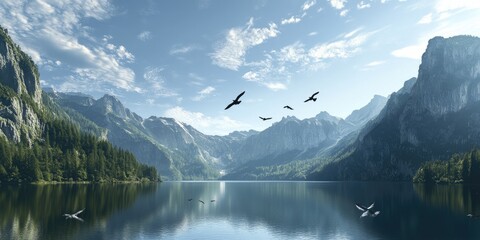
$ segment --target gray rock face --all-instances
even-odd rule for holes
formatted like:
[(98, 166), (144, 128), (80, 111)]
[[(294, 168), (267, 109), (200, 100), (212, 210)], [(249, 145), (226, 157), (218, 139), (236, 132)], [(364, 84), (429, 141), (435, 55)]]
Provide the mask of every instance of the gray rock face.
[(213, 179), (220, 176), (220, 171), (232, 161), (231, 154), (233, 146), (252, 134), (246, 133), (238, 133), (223, 137), (205, 135), (188, 125), (171, 118), (156, 117), (142, 118), (127, 108), (114, 96), (106, 95), (97, 100), (89, 96), (75, 93), (60, 93), (50, 92), (50, 96), (62, 107), (75, 111), (105, 130), (107, 139), (115, 145), (131, 151), (139, 161), (155, 166), (163, 179)]
[[(365, 107), (355, 112), (356, 116), (350, 117), (357, 122), (353, 123), (333, 116), (321, 111), (315, 118), (300, 120), (294, 117), (287, 117), (262, 132), (251, 131), (245, 132), (234, 132), (226, 136), (210, 136), (202, 133), (190, 126), (171, 118), (159, 117), (151, 117), (144, 119), (123, 106), (117, 98), (107, 95), (97, 100), (83, 94), (61, 93), (50, 92), (50, 94), (58, 104), (65, 108), (72, 109), (96, 124), (106, 132), (106, 137), (109, 141), (118, 146), (133, 152), (139, 161), (156, 166), (162, 176), (166, 179), (214, 179), (223, 174), (226, 170), (230, 171), (241, 164), (262, 159), (262, 158), (280, 156), (295, 151), (299, 153), (298, 158), (306, 158), (314, 156), (322, 150), (336, 144), (338, 140), (355, 130), (377, 114), (382, 102), (382, 97), (377, 96)], [(301, 154), (313, 150), (308, 154)]]
[(478, 102), (480, 98), (480, 42), (478, 38), (466, 36), (458, 36), (446, 39), (440, 37), (436, 37), (430, 40), (426, 51), (423, 55), (418, 78), (421, 79), (412, 90), (412, 97), (419, 100), (411, 107), (421, 111), (425, 109), (435, 115), (440, 115), (458, 111), (470, 104)]
[(14, 43), (3, 28), (0, 28), (0, 134), (15, 142), (25, 141), (29, 144), (40, 135), (41, 129), (40, 121), (37, 115), (42, 108), (41, 99), (42, 91), (40, 87), (38, 71), (35, 65), (28, 55), (27, 55)]
[(437, 36), (430, 41), (419, 68), (418, 79), (407, 81), (402, 89), (391, 96), (384, 109), (374, 121), (362, 130), (353, 146), (354, 150), (351, 154), (315, 171), (309, 178), (313, 179), (344, 179), (367, 180), (410, 180), (416, 170), (423, 162), (434, 159), (447, 159), (454, 153), (465, 152), (480, 144), (480, 77), (479, 73), (480, 59), (480, 39), (475, 37), (460, 36), (445, 39)]

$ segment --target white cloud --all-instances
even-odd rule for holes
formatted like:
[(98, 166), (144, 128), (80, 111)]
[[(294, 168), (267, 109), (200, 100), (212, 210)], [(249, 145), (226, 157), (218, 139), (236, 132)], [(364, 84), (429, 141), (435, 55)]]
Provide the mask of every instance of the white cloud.
[(340, 12), (340, 16), (344, 17), (348, 14), (349, 10), (347, 9), (345, 9)]
[(144, 31), (140, 33), (137, 37), (138, 39), (142, 41), (146, 41), (151, 39), (151, 32), (149, 31)]
[(337, 58), (345, 58), (349, 57), (354, 53), (358, 52), (360, 50), (360, 46), (367, 40), (369, 34), (361, 34), (354, 37), (340, 40), (328, 43), (319, 44), (315, 46), (308, 51), (308, 55), (315, 61), (320, 61), (324, 59)]
[(301, 21), (301, 18), (295, 17), (293, 16), (287, 19), (283, 19), (281, 22), (282, 25), (289, 24), (297, 23)]
[(430, 13), (426, 15), (421, 18), (417, 23), (418, 24), (428, 24), (432, 22), (432, 13)]
[(286, 85), (282, 83), (278, 82), (266, 82), (262, 84), (266, 85), (265, 86), (274, 91), (283, 90), (287, 89)]
[(120, 46), (116, 48), (116, 55), (122, 60), (126, 60), (128, 62), (133, 62), (135, 58), (133, 54), (127, 51), (125, 47), (122, 45), (120, 45)]
[(361, 2), (357, 4), (357, 8), (360, 9), (370, 8), (371, 6), (371, 4), (369, 3), (364, 2), (366, 1), (359, 1)]
[(435, 6), (436, 11), (441, 13), (444, 12), (455, 10), (464, 9), (479, 9), (480, 7), (480, 1), (476, 0), (438, 0)]
[(385, 63), (385, 61), (373, 61), (371, 62), (366, 64), (365, 67), (373, 67), (381, 65)]
[(310, 36), (314, 36), (318, 34), (318, 32), (317, 32), (313, 31), (315, 32), (311, 32), (307, 35)]
[(176, 106), (165, 111), (164, 116), (173, 118), (179, 121), (190, 125), (202, 132), (207, 134), (214, 135), (226, 135), (231, 132), (241, 130), (248, 130), (252, 128), (248, 125), (232, 119), (226, 116), (222, 116), (212, 117), (199, 112), (193, 112), (183, 109), (182, 107)]
[(162, 74), (164, 70), (163, 68), (159, 67), (147, 67), (144, 72), (143, 77), (146, 82), (150, 85), (148, 89), (146, 90), (151, 92), (157, 96), (164, 97), (174, 97), (178, 96), (178, 94), (172, 90), (169, 89), (164, 86), (165, 82), (165, 80)]
[(305, 51), (304, 46), (303, 44), (299, 42), (295, 42), (295, 43), (284, 47), (280, 50), (279, 55), (279, 59), (280, 61), (296, 63), (304, 59), (305, 55)]
[(422, 58), (421, 57), (426, 48), (426, 44), (427, 43), (423, 44), (412, 45), (402, 48), (395, 50), (392, 53), (393, 56), (400, 58), (406, 58), (418, 60)]
[(349, 32), (343, 36), (346, 38), (350, 38), (360, 32), (363, 28), (364, 27), (360, 27), (353, 30), (354, 31)]
[(259, 80), (259, 74), (255, 72), (251, 71), (246, 72), (242, 77), (248, 81), (255, 81)]
[(247, 50), (262, 43), (266, 40), (277, 36), (279, 32), (276, 24), (270, 23), (268, 27), (262, 28), (253, 28), (253, 18), (251, 18), (244, 28), (233, 28), (229, 30), (225, 38), (215, 46), (215, 51), (210, 55), (214, 64), (220, 67), (237, 71), (244, 63)]
[(304, 11), (306, 11), (310, 8), (316, 4), (316, 0), (308, 0), (310, 1), (306, 1), (302, 6), (302, 10)]
[(170, 55), (179, 55), (188, 53), (197, 49), (198, 49), (198, 47), (193, 45), (185, 46), (177, 46), (179, 45), (175, 46), (169, 51)]
[(203, 99), (212, 93), (216, 90), (214, 87), (210, 86), (207, 87), (198, 92), (198, 95), (193, 98), (194, 101), (199, 101)]
[[(62, 85), (71, 87), (75, 85), (80, 88), (79, 84), (87, 84), (86, 89), (92, 91), (91, 87), (106, 88), (113, 86), (129, 91), (139, 91), (134, 82), (135, 73), (129, 68), (124, 66), (124, 63), (133, 62), (134, 56), (122, 45), (113, 51), (105, 45), (99, 45), (97, 40), (89, 34), (90, 28), (83, 24), (89, 19), (101, 21), (110, 17), (114, 11), (108, 0), (90, 1), (76, 0), (68, 1), (64, 0), (52, 1), (20, 1), (0, 1), (0, 19), (2, 19), (2, 25), (8, 29), (10, 34), (17, 43), (31, 55), (38, 65), (48, 61), (61, 61), (63, 66), (68, 66), (69, 71), (63, 76), (68, 82)], [(79, 78), (87, 78), (87, 82), (83, 81)], [(74, 80), (68, 77), (73, 76)]]
[(334, 8), (339, 10), (344, 8), (345, 6), (345, 2), (346, 4), (347, 0), (329, 0), (330, 3), (333, 8), (334, 6)]

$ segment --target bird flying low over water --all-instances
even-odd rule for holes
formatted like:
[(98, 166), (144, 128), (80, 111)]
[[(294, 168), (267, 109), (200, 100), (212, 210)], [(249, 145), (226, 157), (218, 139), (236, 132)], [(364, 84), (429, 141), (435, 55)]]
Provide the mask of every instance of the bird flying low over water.
[(479, 219), (480, 217), (480, 215), (474, 215), (470, 213), (471, 214), (467, 214), (467, 217), (474, 219)]
[(285, 108), (291, 110), (293, 110), (293, 108), (287, 105), (282, 108)]
[(240, 97), (242, 97), (245, 93), (245, 91), (243, 91), (243, 92), (239, 94), (236, 98), (237, 99), (232, 100), (232, 104), (231, 102), (225, 109), (226, 110), (233, 106), (233, 105), (237, 105), (241, 103), (240, 99), (239, 101)]
[(210, 202), (215, 202), (215, 200), (211, 200)]
[(188, 200), (189, 202), (193, 200), (194, 199), (190, 198)]
[(200, 200), (198, 201), (201, 202), (203, 204), (205, 204), (204, 201)]
[(64, 214), (63, 216), (67, 217), (65, 218), (68, 219), (72, 219), (72, 218), (83, 222), (83, 219), (78, 217), (77, 215), (83, 212), (86, 209), (83, 209), (73, 214)]
[(267, 118), (259, 116), (261, 117), (258, 117), (264, 121), (272, 119), (271, 117), (267, 117)]
[(314, 103), (317, 99), (316, 97), (315, 99), (315, 94), (316, 96), (319, 92), (318, 91), (315, 93), (306, 100), (303, 102), (314, 101)]
[(370, 217), (375, 217), (380, 214), (380, 211), (373, 212), (372, 209), (374, 207), (374, 203), (372, 203), (368, 208), (361, 205), (355, 204), (355, 205), (359, 210), (363, 212), (361, 216), (359, 217), (361, 218), (369, 216)]

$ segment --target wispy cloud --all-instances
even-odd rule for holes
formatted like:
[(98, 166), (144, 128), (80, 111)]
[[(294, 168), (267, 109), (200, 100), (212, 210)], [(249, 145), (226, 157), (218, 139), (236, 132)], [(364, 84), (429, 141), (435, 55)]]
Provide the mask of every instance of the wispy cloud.
[(263, 83), (266, 87), (274, 91), (283, 90), (287, 89), (287, 86), (285, 84), (278, 82), (266, 82), (264, 83)]
[(435, 6), (436, 11), (441, 13), (444, 12), (462, 9), (479, 9), (480, 7), (480, 1), (476, 0), (454, 0), (456, 1), (448, 0), (438, 0)]
[(282, 25), (289, 24), (297, 23), (301, 21), (301, 18), (295, 17), (293, 16), (287, 19), (283, 19), (281, 22)]
[(81, 84), (86, 84), (79, 78), (88, 78), (88, 87), (94, 85), (101, 88), (115, 87), (130, 91), (139, 91), (134, 82), (135, 75), (133, 71), (124, 65), (134, 61), (134, 56), (124, 46), (120, 45), (114, 49), (109, 49), (104, 45), (98, 45), (98, 40), (91, 36), (89, 29), (84, 23), (86, 19), (104, 20), (112, 16), (114, 9), (107, 0), (91, 1), (74, 0), (70, 1), (0, 1), (0, 16), (3, 26), (7, 28), (16, 42), (32, 56), (36, 63), (40, 65), (49, 60), (59, 60), (71, 70), (64, 77), (69, 80), (71, 76), (80, 81), (67, 80), (70, 85), (82, 88)]
[(357, 5), (358, 10), (359, 9), (363, 9), (370, 8), (371, 6), (371, 4), (364, 1), (360, 1)]
[(275, 37), (280, 33), (275, 23), (270, 23), (268, 27), (258, 28), (253, 27), (253, 17), (248, 22), (244, 28), (235, 28), (229, 29), (225, 38), (225, 39), (216, 44), (214, 52), (210, 54), (213, 64), (223, 68), (234, 70), (238, 70), (244, 63), (247, 50), (253, 47), (261, 44), (267, 39)]
[(226, 116), (222, 116), (212, 117), (199, 112), (195, 112), (189, 111), (179, 106), (175, 106), (177, 107), (170, 108), (165, 111), (164, 116), (174, 118), (181, 122), (188, 124), (194, 127), (200, 131), (207, 134), (214, 135), (226, 135), (234, 131), (243, 130), (247, 130), (252, 129), (250, 125), (234, 120)]
[(347, 9), (345, 9), (340, 12), (340, 16), (344, 17), (348, 14), (349, 10)]
[(430, 13), (426, 15), (421, 18), (417, 23), (418, 24), (428, 24), (432, 22), (432, 13)]
[(316, 0), (308, 0), (310, 1), (306, 1), (302, 6), (302, 10), (304, 11), (306, 11), (310, 8), (316, 4)]
[(133, 54), (127, 51), (125, 47), (122, 45), (118, 46), (114, 46), (116, 45), (110, 43), (106, 43), (105, 48), (106, 46), (106, 49), (110, 50), (110, 52), (118, 57), (117, 59), (121, 61), (124, 61), (129, 63), (134, 62), (135, 58)]
[(193, 98), (193, 101), (200, 101), (211, 94), (216, 90), (214, 87), (210, 86), (207, 87), (198, 92), (198, 95)]
[(362, 46), (366, 41), (374, 32), (361, 32), (361, 27), (343, 35), (340, 39), (333, 41), (320, 43), (308, 48), (302, 42), (298, 41), (292, 44), (288, 45), (264, 55), (264, 59), (260, 61), (246, 63), (245, 66), (249, 68), (241, 77), (248, 81), (255, 82), (262, 86), (266, 87), (271, 90), (275, 91), (287, 89), (294, 72), (309, 71), (317, 71), (326, 68), (329, 61), (334, 59), (351, 57), (362, 49)]
[(169, 53), (171, 54), (169, 55), (179, 55), (188, 53), (198, 49), (200, 48), (194, 45), (183, 46), (177, 45), (173, 47), (172, 48)]
[(144, 31), (140, 33), (137, 37), (139, 40), (144, 41), (150, 40), (152, 38), (151, 34), (152, 35), (150, 31)]
[(248, 81), (255, 81), (259, 80), (259, 74), (257, 72), (251, 71), (246, 72), (242, 77)]
[(148, 89), (144, 91), (148, 91), (157, 96), (164, 97), (174, 97), (179, 96), (177, 95), (179, 94), (172, 90), (167, 88), (164, 86), (165, 82), (165, 79), (162, 73), (164, 70), (164, 68), (158, 67), (147, 67), (144, 72), (143, 77), (144, 79), (149, 85)]
[(278, 56), (280, 61), (286, 62), (290, 62), (294, 63), (298, 62), (302, 60), (306, 57), (305, 53), (304, 45), (298, 41), (293, 44), (289, 45), (288, 45), (280, 49)]
[(364, 66), (367, 67), (373, 67), (381, 65), (385, 63), (385, 61), (373, 61), (368, 63)]
[(422, 58), (421, 57), (426, 48), (426, 43), (422, 44), (419, 44), (407, 46), (393, 51), (392, 54), (394, 56), (400, 58), (406, 58), (418, 60)]
[(330, 3), (333, 8), (340, 10), (344, 8), (347, 1), (348, 0), (329, 0)]
[(366, 41), (370, 34), (358, 34), (358, 35), (343, 39), (327, 43), (318, 44), (312, 48), (308, 51), (308, 55), (315, 61), (321, 61), (325, 59), (340, 58), (346, 58), (357, 52), (361, 49), (360, 46)]
[(310, 36), (314, 36), (318, 34), (318, 32), (317, 32), (313, 31), (315, 32), (311, 32), (307, 35)]

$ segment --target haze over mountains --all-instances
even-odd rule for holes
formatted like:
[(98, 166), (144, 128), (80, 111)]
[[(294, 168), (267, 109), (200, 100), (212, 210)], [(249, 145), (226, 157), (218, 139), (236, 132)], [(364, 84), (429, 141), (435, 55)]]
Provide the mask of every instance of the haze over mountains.
[[(203, 134), (191, 126), (171, 118), (159, 117), (154, 116), (144, 119), (128, 109), (114, 96), (106, 95), (96, 100), (87, 95), (76, 93), (62, 93), (47, 89), (53, 100), (69, 112), (74, 112), (89, 121), (77, 122), (81, 125), (93, 123), (100, 129), (97, 133), (116, 145), (133, 152), (140, 161), (156, 166), (161, 176), (167, 179), (215, 179), (226, 173), (236, 172), (237, 167), (253, 162), (261, 164), (266, 161), (271, 165), (284, 164), (295, 160), (321, 156), (323, 151), (333, 146), (343, 137), (358, 130), (367, 122), (378, 114), (386, 102), (386, 97), (375, 96), (369, 104), (363, 108), (355, 111), (349, 117), (350, 121), (331, 116), (325, 112), (321, 112), (315, 118), (300, 120), (291, 116), (286, 117), (265, 130), (261, 132), (252, 131), (234, 132), (226, 136), (212, 136)], [(289, 158), (281, 162), (275, 162), (270, 159)]]
[(469, 150), (480, 143), (480, 118), (478, 114), (480, 105), (480, 62), (479, 38), (465, 36), (446, 38), (437, 37), (430, 41), (419, 69), (419, 76), (406, 81), (403, 88), (391, 95), (388, 100), (381, 96), (374, 96), (370, 103), (343, 119), (321, 112), (312, 118), (301, 120), (288, 115), (261, 132), (235, 132), (225, 136), (212, 136), (201, 133), (193, 127), (170, 118), (154, 117), (144, 119), (127, 109), (115, 97), (107, 95), (97, 100), (85, 95), (52, 92), (50, 96), (61, 106), (83, 116), (101, 129), (105, 137), (114, 144), (131, 151), (143, 162), (155, 165), (161, 174), (169, 179), (307, 179), (321, 180), (325, 179), (394, 180), (409, 180), (423, 162), (434, 159), (448, 159), (451, 154)]
[(423, 55), (418, 74), (418, 79), (412, 79), (406, 82), (403, 88), (391, 96), (383, 110), (373, 122), (363, 129), (356, 140), (348, 149), (348, 153), (325, 166), (318, 168), (308, 179), (323, 179), (388, 180), (410, 180), (420, 165), (426, 161), (436, 159), (445, 160), (455, 153), (460, 153), (469, 151), (480, 145), (480, 39), (472, 36), (457, 36), (449, 38), (436, 37), (430, 40), (426, 51)]
[(312, 118), (300, 120), (293, 116), (286, 116), (261, 132), (253, 131), (233, 132), (225, 136), (213, 136), (204, 134), (191, 126), (170, 118), (153, 116), (145, 119), (128, 109), (114, 96), (106, 95), (99, 99), (80, 93), (62, 93), (47, 89), (43, 93), (39, 83), (39, 73), (30, 57), (24, 53), (11, 41), (6, 32), (1, 31), (3, 41), (0, 45), (0, 135), (12, 143), (21, 143), (27, 147), (36, 144), (49, 144), (45, 134), (46, 122), (61, 119), (75, 123), (85, 132), (91, 133), (121, 148), (132, 152), (139, 161), (156, 167), (163, 179), (179, 180), (184, 179), (300, 179), (323, 180), (410, 180), (418, 168), (426, 161), (437, 159), (448, 159), (452, 154), (469, 151), (480, 144), (480, 39), (472, 36), (460, 36), (448, 38), (436, 37), (430, 40), (418, 72), (418, 77), (406, 81), (403, 87), (388, 98), (376, 96), (364, 107), (354, 111), (345, 119), (332, 116), (326, 112), (321, 112)]

